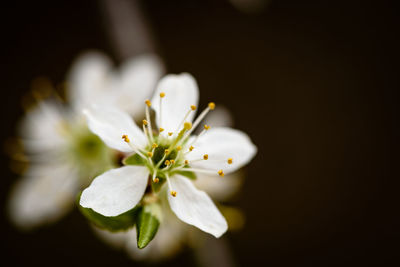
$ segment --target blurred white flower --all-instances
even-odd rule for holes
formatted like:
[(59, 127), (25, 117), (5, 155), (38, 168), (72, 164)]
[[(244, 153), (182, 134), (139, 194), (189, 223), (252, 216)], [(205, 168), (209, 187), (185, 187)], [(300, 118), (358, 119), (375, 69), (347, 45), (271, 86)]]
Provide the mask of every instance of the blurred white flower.
[(20, 133), (25, 153), (29, 161), (29, 167), (14, 187), (10, 196), (9, 207), (10, 219), (22, 228), (31, 228), (43, 223), (48, 223), (54, 221), (63, 215), (72, 207), (78, 192), (90, 183), (94, 176), (114, 166), (117, 161), (115, 152), (106, 147), (100, 139), (89, 131), (81, 110), (92, 103), (97, 103), (103, 106), (117, 106), (132, 114), (138, 114), (136, 107), (150, 94), (164, 71), (160, 61), (155, 55), (144, 55), (125, 62), (119, 70), (115, 70), (109, 59), (101, 53), (91, 52), (83, 55), (75, 61), (67, 78), (67, 100), (69, 105), (64, 104), (56, 98), (41, 101), (27, 113), (21, 124)]
[[(205, 124), (203, 131), (197, 136), (190, 135), (205, 117), (207, 113), (215, 108), (215, 103), (209, 103), (208, 107), (202, 112), (192, 124), (198, 100), (198, 89), (194, 78), (188, 74), (180, 75), (168, 75), (160, 81), (152, 101), (146, 100), (146, 118), (143, 122), (143, 131), (123, 112), (117, 109), (101, 107), (97, 105), (85, 111), (88, 121), (89, 128), (95, 133), (109, 146), (120, 151), (135, 153), (125, 162), (129, 165), (108, 171), (97, 177), (88, 188), (83, 191), (80, 200), (80, 205), (107, 217), (118, 216), (134, 208), (142, 199), (144, 195), (149, 195), (162, 203), (168, 201), (171, 210), (181, 220), (217, 237), (221, 236), (227, 229), (226, 221), (208, 195), (203, 191), (198, 190), (189, 179), (191, 173), (213, 175), (213, 179), (222, 179), (215, 177), (234, 172), (249, 162), (254, 156), (256, 152), (256, 147), (245, 133), (226, 127), (211, 128)], [(109, 237), (122, 242), (129, 248), (134, 236), (133, 231), (129, 231), (124, 234)], [(156, 121), (159, 130), (157, 135), (153, 130), (150, 118), (150, 106), (154, 108)], [(172, 223), (165, 223), (163, 217), (161, 227), (171, 227)], [(164, 188), (159, 192), (153, 188), (165, 184)], [(130, 158), (136, 159), (134, 164), (127, 163)], [(145, 190), (151, 183), (150, 194)], [(173, 232), (172, 228), (167, 228), (167, 233)], [(206, 175), (199, 180), (209, 179)], [(155, 243), (152, 247), (157, 247), (159, 243)], [(162, 234), (159, 240), (163, 240)], [(164, 207), (164, 211), (169, 209)]]

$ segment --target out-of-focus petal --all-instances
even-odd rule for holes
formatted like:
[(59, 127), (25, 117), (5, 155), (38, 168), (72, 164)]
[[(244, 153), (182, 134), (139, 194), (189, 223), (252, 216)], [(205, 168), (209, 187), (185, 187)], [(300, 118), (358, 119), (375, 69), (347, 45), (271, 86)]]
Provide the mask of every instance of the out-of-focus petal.
[(27, 150), (28, 153), (34, 153), (51, 152), (52, 150), (56, 150), (65, 145), (66, 141), (65, 137), (63, 136), (65, 124), (65, 111), (59, 103), (53, 100), (48, 100), (41, 102), (26, 114), (20, 125), (19, 130), (24, 146)]
[[(218, 170), (222, 169), (225, 173), (229, 173), (239, 169), (241, 167), (248, 163), (255, 155), (257, 150), (256, 146), (252, 143), (248, 135), (241, 131), (230, 128), (219, 127), (221, 128), (212, 128), (203, 135), (199, 137), (195, 144), (193, 144), (194, 150), (187, 155), (187, 159), (190, 161), (202, 158), (204, 154), (208, 154), (208, 160), (194, 162), (190, 164), (192, 166), (216, 171), (216, 176)], [(233, 158), (233, 163), (229, 165), (227, 161), (229, 158)]]
[(89, 129), (98, 136), (110, 147), (123, 152), (132, 152), (133, 150), (122, 138), (123, 135), (127, 135), (132, 143), (133, 143), (137, 146), (142, 147), (146, 145), (146, 138), (140, 128), (136, 125), (128, 114), (115, 108), (107, 107), (92, 106), (91, 108), (83, 110), (87, 118)]
[(226, 232), (228, 226), (226, 221), (210, 198), (206, 193), (195, 188), (195, 187), (191, 181), (184, 177), (178, 175), (171, 178), (171, 186), (177, 193), (176, 198), (168, 194), (168, 199), (172, 211), (176, 214), (179, 219), (204, 231), (213, 235), (218, 238), (224, 233)]
[(99, 213), (105, 216), (117, 216), (135, 207), (142, 197), (146, 188), (148, 179), (149, 172), (146, 167), (138, 166), (125, 166), (120, 168), (110, 170), (95, 178), (89, 187), (83, 191), (80, 200), (80, 205), (86, 208), (90, 208)]
[(98, 103), (98, 99), (102, 101), (104, 95), (109, 93), (113, 87), (114, 79), (112, 71), (112, 62), (108, 57), (101, 53), (92, 51), (93, 52), (87, 52), (76, 59), (71, 68), (70, 72), (67, 77), (67, 98), (76, 111), (78, 112), (93, 103)]
[(144, 101), (152, 96), (153, 93), (159, 80), (165, 72), (164, 67), (160, 58), (153, 54), (148, 54), (136, 57), (126, 62), (122, 67), (119, 77), (120, 83), (118, 88), (118, 92), (114, 92), (115, 98), (113, 104), (121, 109), (138, 118), (139, 115), (143, 114), (145, 107)]
[[(168, 132), (175, 132), (182, 121), (185, 115), (190, 109), (192, 104), (193, 105), (197, 106), (199, 95), (197, 84), (194, 78), (187, 73), (176, 75), (168, 75), (161, 79), (158, 85), (154, 96), (152, 100), (152, 106), (156, 113), (156, 121), (158, 126), (164, 128)], [(185, 121), (191, 122), (196, 112), (192, 112)], [(160, 110), (160, 93), (165, 92), (165, 96), (162, 100), (162, 105)], [(160, 120), (160, 113), (161, 111), (161, 123)]]
[(23, 228), (31, 228), (43, 223), (49, 223), (54, 221), (65, 214), (73, 205), (77, 193), (79, 189), (79, 182), (77, 174), (75, 170), (64, 164), (59, 163), (49, 162), (48, 164), (36, 165), (30, 168), (21, 180), (16, 184), (11, 193), (9, 205), (9, 213), (12, 220), (19, 226)]
[(238, 192), (243, 182), (242, 175), (239, 170), (238, 172), (232, 173), (227, 175), (223, 178), (217, 177), (215, 175), (211, 175), (199, 173), (196, 174), (197, 178), (194, 182), (194, 184), (198, 189), (206, 192), (213, 200), (218, 201), (225, 201), (232, 197), (236, 193)]

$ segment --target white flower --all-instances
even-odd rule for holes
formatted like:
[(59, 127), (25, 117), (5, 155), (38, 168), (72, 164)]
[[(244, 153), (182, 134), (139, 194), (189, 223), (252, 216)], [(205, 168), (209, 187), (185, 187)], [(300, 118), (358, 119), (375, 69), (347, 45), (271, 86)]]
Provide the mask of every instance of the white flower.
[(116, 155), (96, 136), (89, 131), (81, 112), (82, 108), (93, 102), (106, 106), (119, 106), (131, 113), (137, 113), (133, 106), (127, 106), (128, 103), (142, 102), (151, 92), (163, 72), (163, 67), (158, 58), (152, 55), (141, 56), (126, 62), (119, 71), (113, 71), (111, 61), (102, 54), (91, 52), (81, 56), (73, 65), (67, 79), (67, 99), (70, 105), (68, 107), (55, 99), (49, 99), (39, 102), (37, 106), (28, 112), (22, 122), (20, 131), (24, 149), (30, 164), (28, 169), (21, 179), (13, 188), (9, 204), (10, 217), (19, 227), (28, 228), (54, 221), (67, 212), (73, 205), (77, 193), (89, 184), (94, 176), (115, 166)]
[[(240, 131), (224, 127), (210, 129), (209, 125), (205, 125), (203, 130), (198, 136), (191, 136), (192, 131), (196, 128), (210, 110), (214, 109), (215, 103), (210, 103), (192, 124), (199, 95), (197, 85), (193, 77), (187, 73), (180, 75), (167, 75), (159, 83), (152, 101), (146, 100), (146, 120), (143, 121), (143, 131), (133, 122), (127, 114), (117, 109), (97, 105), (85, 110), (90, 130), (97, 134), (109, 147), (125, 152), (136, 153), (143, 164), (132, 166), (126, 166), (108, 171), (97, 177), (88, 188), (83, 191), (80, 200), (80, 205), (85, 208), (91, 208), (96, 212), (108, 217), (117, 216), (134, 208), (142, 198), (149, 183), (155, 185), (164, 183), (168, 185), (169, 193), (167, 197), (170, 207), (179, 219), (217, 237), (221, 236), (227, 229), (226, 221), (208, 195), (203, 191), (196, 189), (192, 182), (185, 176), (192, 172), (209, 174), (220, 176), (235, 171), (250, 161), (256, 153), (256, 148), (247, 135)], [(150, 106), (154, 108), (158, 135), (153, 131), (155, 127), (150, 121)]]
[[(149, 245), (143, 249), (139, 249), (136, 244), (137, 236), (137, 231), (135, 228), (125, 231), (115, 232), (111, 232), (94, 227), (93, 228), (95, 232), (100, 238), (114, 247), (125, 250), (132, 259), (137, 260), (144, 260), (152, 262), (157, 262), (173, 256), (180, 251), (183, 246), (188, 244), (197, 249), (201, 248), (204, 243), (198, 241), (204, 238), (199, 231), (178, 220), (167, 206), (165, 202), (161, 202), (163, 212), (162, 217), (163, 219), (157, 234)], [(242, 183), (243, 174), (238, 171), (227, 175), (222, 179), (218, 179), (213, 175), (198, 173), (197, 178), (194, 183), (197, 188), (204, 191), (216, 201), (225, 201), (230, 199), (239, 189)], [(203, 122), (214, 127), (231, 127), (233, 124), (233, 119), (229, 111), (225, 108), (221, 106), (217, 106), (214, 111), (208, 114)]]

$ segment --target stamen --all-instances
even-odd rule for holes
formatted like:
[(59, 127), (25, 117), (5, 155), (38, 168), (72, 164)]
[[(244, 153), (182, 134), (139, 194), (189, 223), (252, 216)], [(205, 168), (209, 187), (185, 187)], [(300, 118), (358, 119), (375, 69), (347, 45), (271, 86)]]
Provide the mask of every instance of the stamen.
[(155, 177), (153, 180), (154, 183), (158, 183), (159, 182), (159, 178)]
[(184, 141), (192, 132), (204, 118), (210, 110), (214, 110), (215, 108), (215, 103), (211, 102), (207, 105), (209, 106), (204, 110), (203, 111), (197, 118), (193, 124), (193, 125), (192, 129), (187, 132), (183, 139)]
[(166, 178), (167, 182), (170, 192), (170, 194), (174, 197), (176, 197), (177, 193), (177, 192), (173, 190), (171, 185), (169, 176), (170, 175), (166, 174)]
[(178, 151), (179, 151), (183, 148), (181, 146), (177, 146), (176, 149)]
[(208, 154), (205, 154), (203, 157), (204, 160), (208, 160)]
[(190, 146), (189, 149), (189, 151), (193, 151), (194, 147), (192, 146)]
[(184, 161), (185, 165), (188, 165), (190, 163), (188, 162), (190, 161), (186, 160)]
[(182, 125), (186, 120), (190, 114), (191, 112), (196, 110), (196, 106), (195, 105), (191, 105), (189, 110), (188, 111), (185, 115), (181, 122), (180, 123), (175, 131), (176, 132), (178, 132)]
[(170, 160), (167, 160), (163, 163), (167, 166), (169, 166), (171, 164)]
[(152, 152), (148, 152), (147, 154), (150, 158), (153, 157), (153, 153)]
[(153, 143), (152, 146), (153, 149), (158, 147), (159, 146), (155, 143)]
[(122, 134), (122, 139), (127, 143), (131, 142), (130, 141), (130, 140), (126, 134), (124, 134), (123, 136)]
[(171, 136), (173, 135), (173, 132), (168, 132), (168, 135)]
[(224, 174), (223, 170), (219, 170), (218, 172), (219, 176), (223, 177), (224, 175)]
[[(159, 114), (159, 124), (161, 127), (162, 123), (162, 100), (165, 96), (165, 94), (166, 93), (162, 92), (160, 94), (160, 98), (159, 109), (160, 107)], [(160, 131), (161, 133), (164, 129), (162, 131), (160, 127)]]
[(209, 125), (204, 125), (204, 129), (200, 132), (200, 134), (195, 137), (195, 138), (191, 143), (191, 145), (195, 144), (200, 136), (201, 136), (212, 127), (208, 126)]
[(149, 134), (151, 142), (153, 142), (153, 135), (151, 122), (149, 108), (151, 105), (151, 104), (150, 100), (146, 100), (145, 103), (146, 103), (146, 107), (145, 110), (147, 122), (146, 125), (148, 125)]
[(146, 120), (141, 121), (143, 122), (143, 125), (147, 126), (148, 125), (148, 121)]
[(160, 126), (159, 131), (160, 133), (164, 131), (164, 128), (161, 128)]
[(228, 164), (232, 164), (233, 163), (233, 159), (232, 158), (228, 158), (227, 162)]
[(146, 158), (140, 151), (138, 147), (137, 147), (132, 143), (131, 143), (129, 138), (128, 135), (124, 134), (123, 136), (122, 134), (122, 138), (127, 144), (128, 142), (128, 144), (134, 151), (136, 153), (143, 158)]
[(170, 143), (169, 149), (174, 149), (176, 145), (180, 142), (185, 133), (186, 132), (192, 128), (192, 123), (188, 122), (185, 122), (184, 124), (184, 128), (180, 131), (178, 135), (172, 143), (171, 145)]

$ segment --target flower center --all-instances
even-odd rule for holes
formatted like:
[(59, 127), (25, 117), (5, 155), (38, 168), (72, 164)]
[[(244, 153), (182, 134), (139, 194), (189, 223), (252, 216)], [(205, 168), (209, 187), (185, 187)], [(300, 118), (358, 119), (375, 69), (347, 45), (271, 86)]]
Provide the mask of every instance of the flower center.
[[(159, 113), (158, 111), (160, 127), (158, 132), (153, 131), (150, 115), (150, 111), (151, 103), (149, 99), (145, 101), (145, 109), (146, 119), (142, 121), (143, 131), (147, 138), (147, 145), (143, 148), (139, 148), (131, 141), (127, 135), (123, 135), (122, 139), (129, 144), (134, 151), (143, 159), (150, 172), (152, 182), (156, 184), (167, 181), (171, 195), (175, 197), (178, 194), (173, 189), (170, 182), (170, 177), (175, 174), (184, 172), (198, 172), (211, 174), (215, 174), (215, 171), (203, 169), (195, 169), (190, 167), (190, 163), (205, 160), (209, 160), (209, 154), (204, 154), (202, 158), (194, 160), (190, 162), (186, 159), (186, 155), (195, 149), (195, 144), (198, 138), (207, 132), (211, 128), (206, 124), (200, 134), (189, 143), (189, 137), (192, 132), (202, 121), (209, 111), (214, 110), (215, 106), (213, 102), (209, 103), (207, 108), (201, 113), (193, 123), (186, 121), (190, 114), (196, 110), (196, 106), (192, 105), (183, 118), (177, 129), (173, 132), (164, 133), (162, 126), (162, 100), (165, 96), (165, 93), (160, 93)], [(217, 175), (224, 176), (223, 170), (219, 170)], [(234, 161), (230, 158), (226, 161), (230, 164)]]

